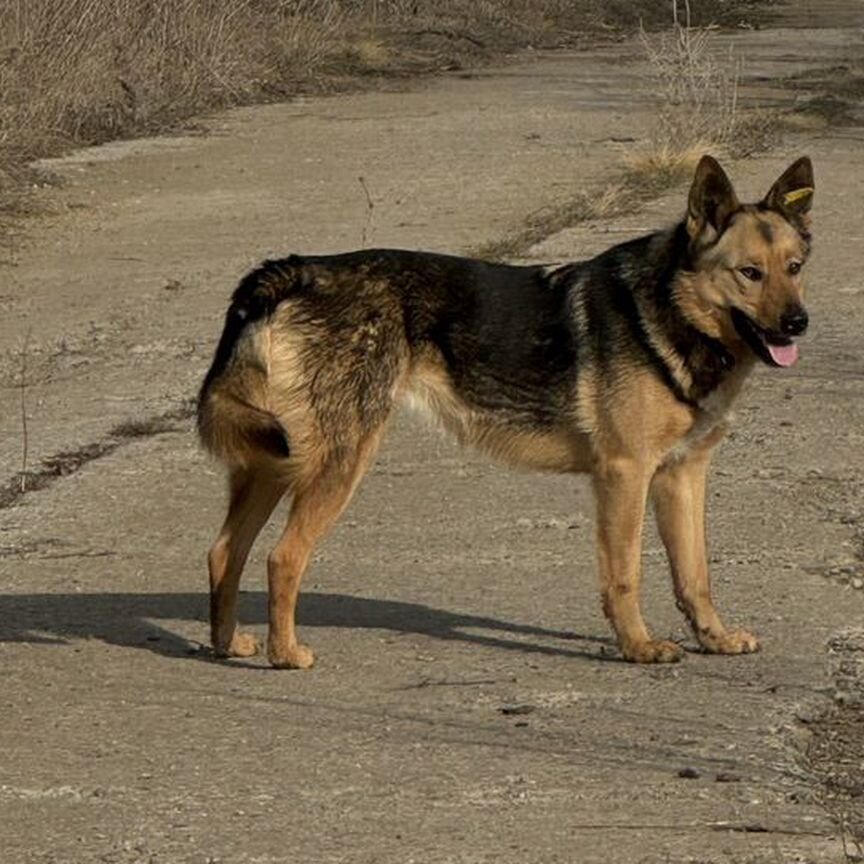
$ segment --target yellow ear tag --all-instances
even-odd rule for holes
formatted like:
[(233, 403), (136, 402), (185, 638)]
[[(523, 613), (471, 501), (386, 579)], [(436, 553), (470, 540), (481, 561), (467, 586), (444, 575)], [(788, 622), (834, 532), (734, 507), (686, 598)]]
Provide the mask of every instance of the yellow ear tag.
[(802, 187), (791, 191), (785, 194), (782, 200), (785, 205), (789, 205), (794, 203), (797, 201), (810, 195), (814, 192), (814, 187)]

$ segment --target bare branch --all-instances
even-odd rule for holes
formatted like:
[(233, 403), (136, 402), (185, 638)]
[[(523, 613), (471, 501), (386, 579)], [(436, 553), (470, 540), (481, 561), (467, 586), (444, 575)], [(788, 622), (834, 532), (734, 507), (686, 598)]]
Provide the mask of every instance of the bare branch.
[(29, 434), (27, 416), (26, 396), (27, 388), (27, 360), (31, 330), (28, 330), (25, 335), (21, 350), (21, 366), (19, 386), (20, 392), (20, 410), (22, 430), (22, 462), (20, 474), (20, 489), (22, 493), (26, 492), (27, 473), (29, 449)]
[(374, 212), (374, 203), (365, 180), (362, 175), (357, 178), (366, 197), (367, 211), (366, 220), (361, 233), (362, 247), (366, 249), (372, 234), (372, 223)]

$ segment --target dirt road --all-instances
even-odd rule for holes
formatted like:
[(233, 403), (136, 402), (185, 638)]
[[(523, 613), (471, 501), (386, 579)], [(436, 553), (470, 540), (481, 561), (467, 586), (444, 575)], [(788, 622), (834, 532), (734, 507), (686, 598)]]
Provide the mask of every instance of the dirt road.
[[(738, 427), (714, 467), (710, 522), (713, 567), (721, 609), (762, 636), (764, 652), (744, 659), (691, 655), (676, 667), (645, 668), (619, 663), (596, 597), (590, 492), (580, 479), (514, 474), (457, 449), (413, 416), (402, 415), (350, 510), (316, 556), (298, 619), (320, 662), (309, 673), (275, 673), (260, 663), (213, 663), (198, 646), (207, 637), (204, 556), (222, 515), (222, 476), (200, 453), (181, 410), (209, 361), (228, 293), (237, 277), (264, 256), (381, 244), (463, 251), (497, 238), (534, 210), (601, 184), (614, 168), (618, 141), (643, 138), (653, 119), (635, 46), (535, 57), (533, 61), (394, 90), (236, 111), (207, 121), (208, 135), (111, 145), (52, 165), (65, 179), (56, 216), (30, 226), (31, 240), (5, 272), (0, 298), (4, 383), (12, 384), (25, 361), (27, 387), (0, 389), (0, 463), (12, 481), (22, 458), (21, 398), (27, 417), (28, 468), (51, 456), (70, 472), (0, 508), (0, 859), (11, 864), (140, 864), (322, 862), (520, 862), (841, 862), (843, 845), (802, 759), (811, 721), (833, 694), (826, 640), (837, 631), (862, 626), (864, 362), (860, 342), (864, 319), (859, 259), (864, 237), (864, 129), (848, 126), (797, 140), (732, 168), (744, 198), (758, 196), (794, 156), (809, 151), (817, 167), (816, 254), (811, 273), (813, 326), (800, 365), (787, 372), (761, 370), (742, 401)], [(750, 32), (732, 38), (760, 75), (836, 64), (861, 47), (860, 29)], [(546, 240), (530, 254), (543, 260), (580, 257), (676, 217), (684, 203), (680, 191), (625, 219), (586, 224)], [(652, 530), (645, 542), (645, 613), (659, 635), (689, 640), (669, 590), (661, 547)], [(247, 569), (242, 617), (261, 633), (264, 624), (263, 563), (277, 523), (261, 541)]]

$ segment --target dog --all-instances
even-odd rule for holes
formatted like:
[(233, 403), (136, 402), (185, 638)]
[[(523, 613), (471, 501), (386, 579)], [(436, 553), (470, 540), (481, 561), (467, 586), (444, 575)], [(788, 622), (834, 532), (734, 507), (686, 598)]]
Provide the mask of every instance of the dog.
[(802, 274), (811, 249), (810, 214), (815, 185), (810, 158), (802, 157), (789, 166), (758, 204), (741, 204), (719, 162), (706, 154), (697, 165), (683, 219), (672, 227), (616, 246), (590, 260), (558, 266), (515, 266), (423, 252), (377, 249), (267, 261), (243, 279), (233, 294), (215, 356), (199, 394), (198, 425), (201, 441), (230, 470), (228, 516), (209, 554), (212, 644), (217, 656), (247, 657), (258, 651), (257, 641), (237, 627), (236, 604), (240, 575), (253, 541), (283, 495), (293, 496), (287, 525), (268, 559), (268, 661), (276, 668), (309, 668), (314, 654), (296, 638), (295, 611), (300, 585), (314, 546), (343, 511), (374, 456), (396, 402), (406, 396), (433, 414), (459, 441), (519, 467), (590, 474), (595, 495), (602, 604), (626, 660), (645, 663), (677, 661), (683, 652), (679, 643), (652, 638), (639, 610), (640, 550), (644, 514), (650, 499), (669, 559), (676, 598), (704, 652), (743, 654), (759, 649), (755, 635), (725, 628), (712, 602), (705, 544), (705, 488), (711, 453), (727, 430), (730, 408), (756, 362), (787, 368), (799, 358), (796, 340), (808, 327)]

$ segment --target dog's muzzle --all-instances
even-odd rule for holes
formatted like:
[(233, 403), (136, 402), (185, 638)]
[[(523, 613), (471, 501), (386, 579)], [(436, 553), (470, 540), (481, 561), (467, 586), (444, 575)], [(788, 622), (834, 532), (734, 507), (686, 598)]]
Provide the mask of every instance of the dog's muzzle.
[(781, 332), (763, 327), (739, 309), (733, 308), (731, 314), (733, 323), (738, 333), (756, 355), (767, 364), (776, 367), (788, 368), (796, 363), (799, 355), (799, 350), (792, 338), (806, 331), (809, 321), (807, 313), (801, 306), (782, 316), (780, 324)]

